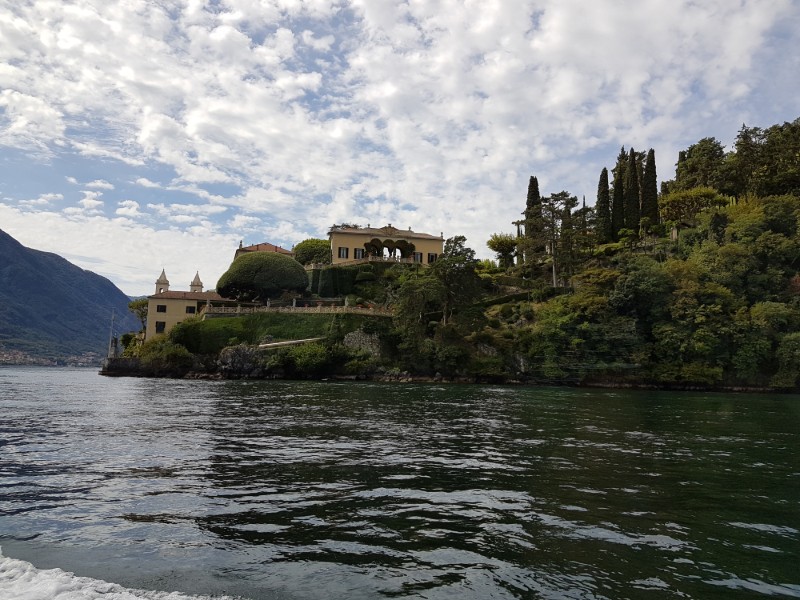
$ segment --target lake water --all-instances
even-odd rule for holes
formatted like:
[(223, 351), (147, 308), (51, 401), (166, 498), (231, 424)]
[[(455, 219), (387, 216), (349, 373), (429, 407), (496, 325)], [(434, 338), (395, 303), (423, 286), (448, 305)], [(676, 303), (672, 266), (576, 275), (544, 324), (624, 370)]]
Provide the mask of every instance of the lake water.
[(800, 597), (800, 396), (723, 395), (522, 387), (305, 382), (223, 382), (103, 378), (90, 370), (1, 368), (0, 379), (0, 599), (166, 599), (230, 596), (251, 599), (306, 599), (707, 598)]

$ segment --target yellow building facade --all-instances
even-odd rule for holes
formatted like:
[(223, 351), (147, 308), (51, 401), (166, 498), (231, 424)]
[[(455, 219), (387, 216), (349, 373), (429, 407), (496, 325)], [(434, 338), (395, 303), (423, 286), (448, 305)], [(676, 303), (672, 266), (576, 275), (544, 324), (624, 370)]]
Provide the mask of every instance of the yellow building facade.
[(156, 282), (156, 293), (148, 297), (148, 312), (145, 339), (149, 340), (157, 335), (166, 334), (177, 324), (191, 317), (198, 315), (207, 303), (230, 303), (230, 299), (224, 299), (215, 292), (204, 292), (198, 273), (191, 283), (189, 291), (170, 291), (169, 282), (163, 269), (161, 275)]
[(334, 225), (328, 232), (331, 245), (332, 265), (363, 262), (371, 260), (389, 260), (427, 265), (433, 264), (442, 252), (444, 241), (443, 235), (437, 236), (425, 233), (415, 232), (410, 229), (404, 230), (396, 228), (390, 224), (380, 228), (362, 227), (355, 225)]

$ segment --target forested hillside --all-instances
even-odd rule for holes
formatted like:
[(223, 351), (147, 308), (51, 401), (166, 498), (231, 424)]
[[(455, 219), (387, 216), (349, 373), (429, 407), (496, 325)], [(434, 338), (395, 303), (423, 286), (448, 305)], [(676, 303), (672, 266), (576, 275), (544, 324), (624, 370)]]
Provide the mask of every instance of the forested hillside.
[[(726, 153), (718, 141), (706, 137), (679, 154), (675, 180), (663, 182), (658, 192), (655, 153), (621, 149), (612, 168), (601, 171), (594, 208), (565, 191), (541, 196), (536, 176), (530, 178), (522, 220), (515, 222), (516, 233), (491, 235), (489, 246), (496, 251), (500, 269), (482, 265), (463, 252), (461, 257), (474, 264), (455, 279), (465, 289), (455, 289), (433, 270), (412, 276), (398, 291), (398, 330), (409, 353), (402, 354), (405, 368), (459, 374), (488, 379), (582, 383), (681, 386), (797, 388), (800, 378), (800, 120), (763, 129), (743, 126), (732, 149)], [(530, 288), (529, 296), (477, 310), (471, 272), (479, 272), (491, 305), (491, 296)], [(435, 307), (445, 310), (441, 318), (431, 319)], [(453, 314), (448, 314), (454, 302), (462, 303)]]
[(128, 311), (128, 297), (108, 280), (94, 273), (79, 268), (57, 255), (24, 247), (0, 229), (0, 348), (0, 352), (13, 358), (13, 362), (27, 362), (34, 359), (69, 360), (91, 352), (98, 359), (107, 352), (112, 310), (116, 312), (118, 331), (139, 329), (139, 324)]
[[(333, 326), (324, 344), (262, 358), (264, 376), (285, 376), (287, 360), (292, 363), (291, 376), (411, 376), (480, 381), (797, 390), (800, 383), (800, 120), (763, 129), (743, 126), (729, 152), (715, 139), (706, 137), (679, 154), (675, 179), (658, 184), (655, 152), (622, 148), (611, 167), (601, 170), (594, 207), (566, 191), (542, 195), (534, 175), (520, 204), (524, 218), (510, 224), (511, 233), (492, 233), (487, 245), (497, 253), (497, 261), (479, 261), (463, 236), (449, 238), (439, 259), (429, 267), (382, 263), (330, 268), (317, 274), (318, 288), (349, 295), (350, 304), (390, 307), (395, 317), (374, 322), (365, 334), (379, 340), (380, 351), (342, 345), (343, 337)], [(177, 327), (170, 343), (180, 346), (182, 327)], [(203, 323), (193, 325), (193, 335), (203, 335)]]
[(536, 179), (531, 179), (524, 218), (515, 248), (517, 265), (508, 269), (538, 282), (550, 281), (556, 297), (546, 302), (521, 302), (496, 310), (489, 330), (480, 334), (503, 360), (503, 367), (535, 378), (587, 382), (628, 382), (677, 385), (796, 387), (800, 373), (800, 239), (800, 120), (763, 129), (743, 126), (730, 153), (715, 139), (706, 137), (679, 154), (675, 179), (661, 184), (661, 194), (656, 193), (655, 154), (621, 150), (614, 167), (611, 187), (606, 168), (601, 172), (595, 208), (574, 210), (578, 200), (564, 192), (540, 199)]

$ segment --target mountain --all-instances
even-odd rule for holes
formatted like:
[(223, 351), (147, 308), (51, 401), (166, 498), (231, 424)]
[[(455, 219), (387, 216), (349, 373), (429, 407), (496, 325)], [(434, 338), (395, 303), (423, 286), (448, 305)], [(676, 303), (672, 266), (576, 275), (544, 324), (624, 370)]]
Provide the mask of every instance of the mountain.
[(21, 360), (8, 362), (29, 362), (25, 357), (58, 360), (94, 353), (104, 357), (108, 347), (112, 310), (115, 316), (115, 332), (139, 331), (140, 324), (127, 308), (129, 298), (109, 280), (92, 272), (79, 268), (56, 254), (26, 248), (0, 229), (0, 355), (21, 357)]

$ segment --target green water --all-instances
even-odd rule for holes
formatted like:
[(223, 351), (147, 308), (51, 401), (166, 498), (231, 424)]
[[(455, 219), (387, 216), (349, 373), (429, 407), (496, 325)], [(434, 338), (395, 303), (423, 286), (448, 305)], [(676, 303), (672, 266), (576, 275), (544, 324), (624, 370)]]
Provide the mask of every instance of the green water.
[(0, 369), (0, 544), (5, 555), (26, 560), (41, 568), (58, 567), (135, 588), (205, 594), (235, 593), (247, 598), (745, 598), (763, 596), (800, 597), (800, 397), (476, 386), (359, 384), (315, 382), (216, 382), (109, 379), (82, 370)]

